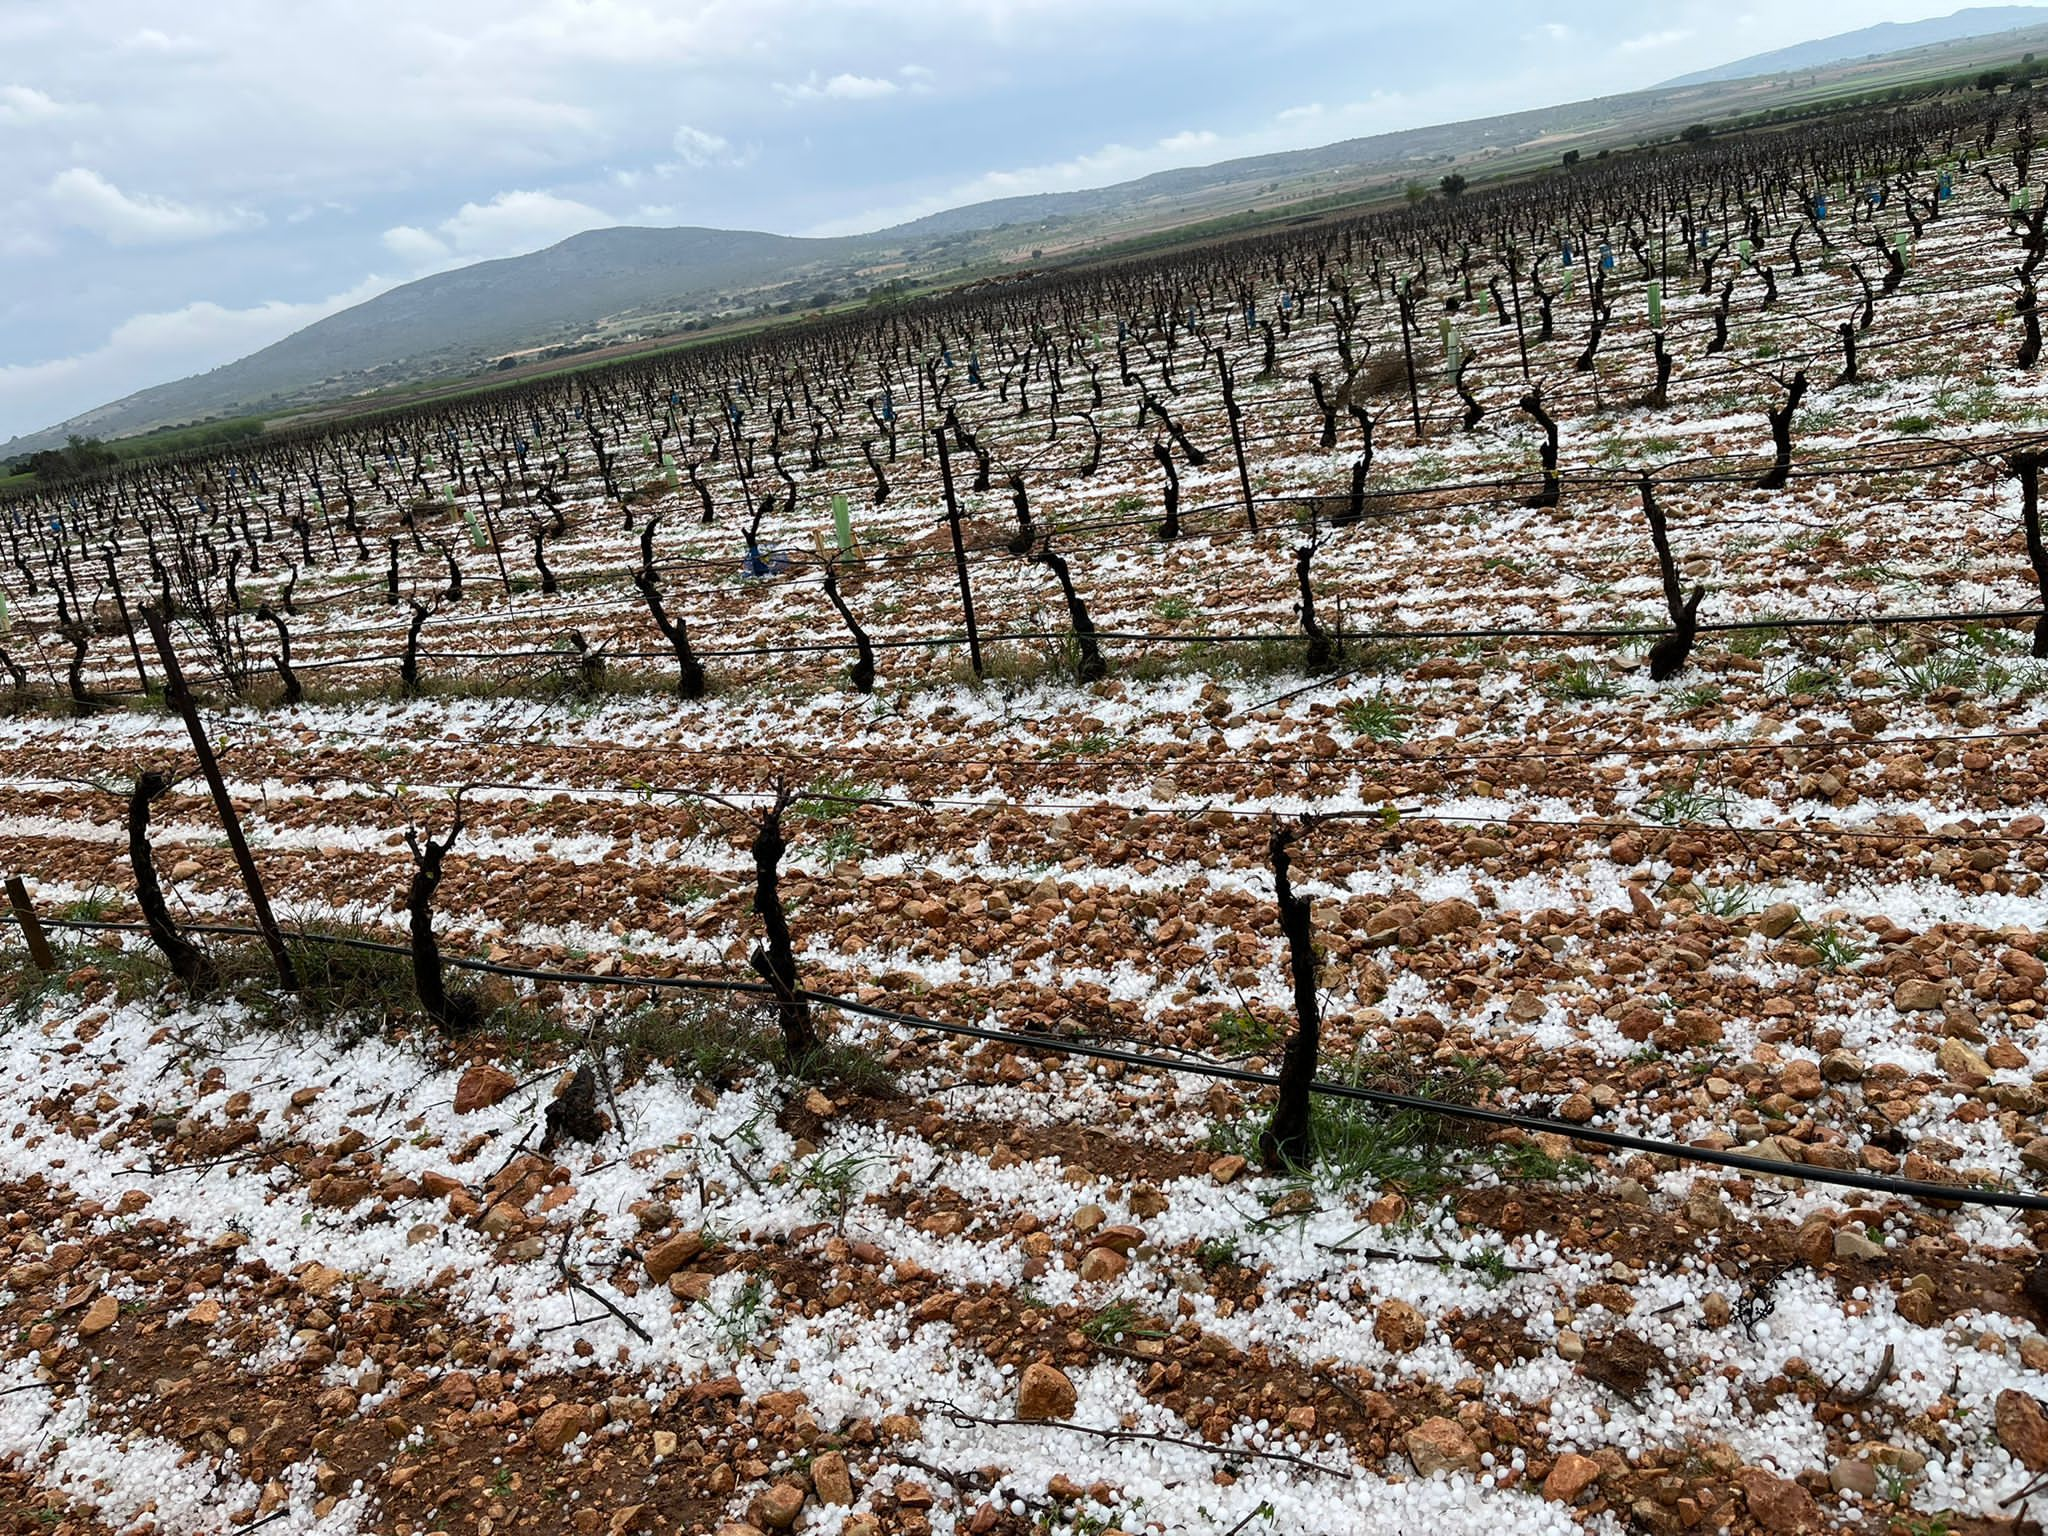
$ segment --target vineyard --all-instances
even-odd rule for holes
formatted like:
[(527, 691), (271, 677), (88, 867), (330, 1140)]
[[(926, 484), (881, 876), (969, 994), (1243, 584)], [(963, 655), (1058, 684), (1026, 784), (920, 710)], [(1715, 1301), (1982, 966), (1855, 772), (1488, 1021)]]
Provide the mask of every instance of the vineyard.
[(2048, 906), (2048, 563), (2037, 504), (2048, 431), (2037, 287), (2048, 252), (2048, 157), (2023, 94), (1968, 95), (1577, 163), (1556, 174), (1129, 262), (1034, 275), (875, 312), (108, 470), (0, 503), (0, 871), (19, 876), (0, 954), (0, 1508), (22, 1531), (698, 1533), (1905, 1532), (2022, 1532), (2048, 1504)]

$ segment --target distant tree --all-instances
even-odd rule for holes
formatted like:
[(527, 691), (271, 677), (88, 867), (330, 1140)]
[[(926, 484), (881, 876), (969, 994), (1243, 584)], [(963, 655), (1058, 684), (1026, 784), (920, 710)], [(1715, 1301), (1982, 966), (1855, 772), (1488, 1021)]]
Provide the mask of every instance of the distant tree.
[(79, 479), (119, 463), (119, 455), (96, 438), (83, 437), (76, 433), (69, 435), (65, 448), (45, 450), (28, 456), (24, 467), (44, 482), (59, 482)]
[(2008, 79), (2008, 72), (2001, 69), (1985, 70), (1977, 76), (1974, 83), (1978, 90), (1989, 93), (1994, 91)]
[(1564, 151), (1562, 158), (1562, 165), (1568, 168), (1577, 165), (1581, 159), (1581, 151), (1575, 148)]
[(1679, 138), (1686, 143), (1702, 143), (1712, 137), (1713, 131), (1710, 126), (1702, 123), (1688, 125), (1681, 133)]
[(1460, 173), (1452, 172), (1442, 177), (1439, 183), (1440, 189), (1447, 198), (1457, 199), (1466, 191), (1468, 184), (1467, 178)]
[(1405, 185), (1404, 192), (1407, 201), (1411, 204), (1415, 204), (1424, 200), (1428, 195), (1427, 189), (1419, 182), (1411, 181)]

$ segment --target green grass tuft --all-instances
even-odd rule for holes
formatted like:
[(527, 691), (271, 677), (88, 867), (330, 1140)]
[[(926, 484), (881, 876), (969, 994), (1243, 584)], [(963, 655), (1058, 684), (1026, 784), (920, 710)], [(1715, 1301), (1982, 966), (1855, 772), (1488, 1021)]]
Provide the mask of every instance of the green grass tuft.
[(1382, 696), (1347, 701), (1340, 709), (1340, 717), (1354, 736), (1363, 736), (1375, 741), (1390, 742), (1402, 740), (1406, 734), (1406, 724), (1400, 710)]

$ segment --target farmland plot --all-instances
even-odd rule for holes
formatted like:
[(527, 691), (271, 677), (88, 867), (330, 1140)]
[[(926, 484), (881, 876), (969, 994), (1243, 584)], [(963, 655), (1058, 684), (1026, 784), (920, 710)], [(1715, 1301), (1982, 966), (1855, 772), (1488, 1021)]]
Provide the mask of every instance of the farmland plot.
[[(2044, 944), (2048, 574), (2034, 504), (2041, 431), (2032, 121), (2006, 98), (1853, 119), (1131, 267), (1062, 277), (265, 444), (7, 504), (3, 862), (24, 875), (54, 954), (7, 950), (0, 1456), (26, 1517), (71, 1530), (945, 1532), (2013, 1529), (2048, 1462)], [(142, 609), (182, 665), (296, 985), (282, 983)], [(1277, 1137), (1275, 1080), (1290, 1060), (1320, 1079), (1297, 1138)]]

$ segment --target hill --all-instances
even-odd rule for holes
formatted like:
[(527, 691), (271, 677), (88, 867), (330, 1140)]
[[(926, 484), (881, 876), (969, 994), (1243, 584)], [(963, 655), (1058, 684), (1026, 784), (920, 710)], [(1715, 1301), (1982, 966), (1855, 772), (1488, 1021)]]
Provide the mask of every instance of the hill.
[(1906, 23), (1882, 23), (1762, 53), (1663, 82), (1663, 87), (1680, 87), (1741, 79), (1763, 74), (1807, 70), (1941, 43), (2048, 25), (2048, 8), (2032, 4), (1966, 8), (1946, 16)]
[[(1192, 224), (1241, 223), (1398, 193), (1404, 183), (1430, 185), (1452, 165), (1497, 176), (1555, 164), (1561, 152), (1649, 142), (1694, 122), (1723, 122), (1755, 113), (1790, 111), (2007, 61), (2025, 47), (2048, 47), (2048, 24), (2011, 31), (2016, 22), (2048, 21), (2048, 8), (2008, 6), (1967, 10), (1937, 21), (1866, 28), (1638, 92), (1167, 171), (1103, 187), (987, 201), (944, 211), (870, 234), (821, 239), (704, 228), (614, 228), (581, 233), (543, 250), (422, 278), (321, 320), (254, 354), (201, 375), (149, 388), (0, 446), (0, 460), (59, 445), (73, 432), (110, 439), (245, 415), (277, 416), (401, 387), (450, 385), (502, 367), (622, 344), (646, 344), (711, 322), (784, 313), (861, 296), (889, 283), (937, 284), (1014, 271), (1024, 263), (1071, 258), (1120, 240), (1151, 239)], [(1823, 66), (1808, 61), (1807, 49), (1831, 55), (1896, 45), (1879, 59)], [(1790, 66), (1813, 78), (1757, 77), (1748, 70)], [(1962, 41), (1987, 30), (1992, 41)]]
[(254, 354), (202, 375), (145, 390), (12, 445), (10, 450), (38, 447), (69, 432), (108, 434), (146, 430), (165, 421), (198, 419), (293, 403), (326, 390), (340, 396), (411, 380), (481, 370), (503, 354), (575, 341), (610, 320), (663, 306), (686, 308), (693, 299), (826, 273), (849, 258), (857, 242), (689, 227), (660, 229), (623, 227), (580, 233), (542, 251), (477, 264), (414, 281), (314, 323)]

